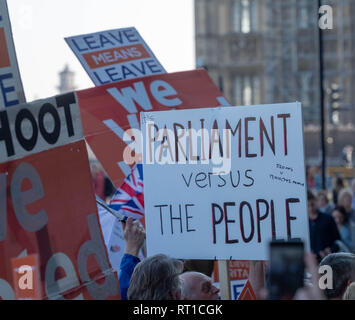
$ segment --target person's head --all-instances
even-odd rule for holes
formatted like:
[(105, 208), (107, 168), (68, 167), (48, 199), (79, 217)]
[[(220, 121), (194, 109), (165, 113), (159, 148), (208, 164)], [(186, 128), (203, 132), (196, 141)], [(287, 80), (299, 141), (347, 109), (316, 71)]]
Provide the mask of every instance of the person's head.
[(348, 222), (348, 216), (346, 211), (344, 207), (342, 206), (337, 206), (333, 209), (332, 214), (332, 215), (337, 225), (342, 225)]
[(307, 193), (308, 210), (308, 214), (309, 216), (318, 214), (317, 213), (317, 207), (316, 198), (312, 191), (308, 190)]
[(179, 275), (183, 269), (183, 262), (179, 260), (172, 258), (162, 254), (159, 254), (148, 258), (139, 263), (135, 268), (131, 278), (127, 294), (129, 300), (180, 300), (181, 296), (181, 285)]
[(317, 197), (317, 204), (318, 208), (323, 208), (328, 205), (329, 201), (328, 199), (327, 192), (323, 190), (322, 190), (318, 192)]
[(182, 299), (191, 300), (218, 300), (218, 294), (220, 290), (212, 284), (211, 278), (202, 273), (196, 272), (186, 272), (180, 275), (182, 289), (181, 293)]
[(343, 295), (347, 288), (351, 283), (355, 281), (355, 254), (342, 252), (340, 253), (333, 253), (328, 255), (321, 261), (320, 266), (324, 266), (326, 265), (330, 267), (332, 271), (332, 275), (333, 283), (330, 283), (330, 288), (324, 289), (324, 293), (327, 299), (342, 299)]
[(352, 194), (350, 189), (349, 189), (343, 188), (345, 189), (340, 190), (338, 197), (338, 204), (342, 206), (347, 210), (345, 211), (350, 211), (352, 207)]
[(338, 190), (342, 189), (343, 187), (344, 189), (344, 182), (342, 178), (340, 177), (336, 177), (335, 184), (335, 188)]

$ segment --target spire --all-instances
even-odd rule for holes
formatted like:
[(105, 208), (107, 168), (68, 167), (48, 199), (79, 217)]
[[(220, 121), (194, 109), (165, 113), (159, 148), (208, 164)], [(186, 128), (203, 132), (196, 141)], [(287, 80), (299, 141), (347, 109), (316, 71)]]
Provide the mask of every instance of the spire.
[(61, 72), (58, 73), (60, 79), (60, 83), (58, 87), (57, 88), (61, 94), (73, 91), (77, 88), (76, 87), (74, 83), (74, 78), (75, 74), (72, 70), (71, 72), (67, 63), (64, 68)]

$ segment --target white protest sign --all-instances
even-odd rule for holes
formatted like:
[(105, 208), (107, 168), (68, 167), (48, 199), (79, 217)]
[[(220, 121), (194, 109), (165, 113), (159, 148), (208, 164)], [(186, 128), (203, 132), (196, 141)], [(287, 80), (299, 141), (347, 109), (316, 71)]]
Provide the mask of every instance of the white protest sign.
[(65, 38), (67, 43), (77, 57), (95, 85), (97, 86), (114, 82), (147, 76), (167, 73), (138, 32), (134, 27), (120, 29), (111, 30)]
[(125, 247), (125, 243), (122, 226), (122, 223), (115, 217), (105, 209), (102, 206), (98, 205), (98, 211), (100, 224), (104, 239), (105, 244), (108, 252), (110, 262), (114, 270), (120, 272), (120, 265), (122, 258), (124, 254)]
[(25, 102), (25, 96), (20, 75), (13, 41), (10, 21), (8, 11), (6, 0), (0, 0), (0, 109), (17, 105)]
[(182, 259), (257, 260), (268, 260), (268, 244), (270, 240), (289, 240), (302, 239), (309, 250), (309, 238), (306, 193), (301, 103), (268, 105), (152, 112), (141, 113), (141, 119), (144, 141), (143, 159), (147, 246), (148, 255), (163, 253)]

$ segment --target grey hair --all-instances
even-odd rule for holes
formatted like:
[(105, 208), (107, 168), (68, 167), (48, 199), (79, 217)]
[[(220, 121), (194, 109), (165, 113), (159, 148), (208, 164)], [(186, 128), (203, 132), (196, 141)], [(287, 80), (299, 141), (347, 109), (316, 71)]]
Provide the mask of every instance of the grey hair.
[(327, 265), (331, 267), (333, 274), (333, 289), (325, 289), (324, 292), (325, 295), (328, 299), (341, 298), (345, 291), (349, 280), (355, 281), (355, 254), (342, 252), (340, 253), (333, 253), (328, 255), (321, 261), (320, 266)]
[(172, 298), (170, 293), (180, 293), (181, 287), (179, 276), (183, 269), (183, 262), (179, 260), (172, 258), (162, 254), (159, 254), (148, 258), (139, 263), (135, 268), (130, 281), (130, 284), (127, 295), (129, 300), (171, 300)]
[(186, 298), (190, 300), (195, 300), (195, 293), (192, 286), (190, 285), (192, 284), (188, 281), (186, 280), (184, 275), (192, 274), (194, 272), (186, 272), (180, 275), (181, 287), (181, 294), (182, 298)]

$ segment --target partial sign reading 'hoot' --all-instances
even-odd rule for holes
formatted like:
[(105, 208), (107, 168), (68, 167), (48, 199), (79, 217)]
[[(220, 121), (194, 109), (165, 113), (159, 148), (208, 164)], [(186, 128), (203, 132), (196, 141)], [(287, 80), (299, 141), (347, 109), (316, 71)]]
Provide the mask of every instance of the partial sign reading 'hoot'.
[(141, 118), (144, 141), (143, 148), (144, 183), (148, 254), (165, 253), (184, 259), (209, 259), (266, 260), (269, 240), (289, 240), (302, 239), (308, 245), (308, 227), (301, 105), (297, 103), (271, 105), (153, 112), (142, 113)]
[(73, 93), (68, 94), (17, 106), (0, 112), (0, 163), (17, 159), (30, 154), (46, 150), (61, 145), (82, 139), (83, 135), (81, 124), (79, 108), (77, 104), (76, 95)]

